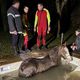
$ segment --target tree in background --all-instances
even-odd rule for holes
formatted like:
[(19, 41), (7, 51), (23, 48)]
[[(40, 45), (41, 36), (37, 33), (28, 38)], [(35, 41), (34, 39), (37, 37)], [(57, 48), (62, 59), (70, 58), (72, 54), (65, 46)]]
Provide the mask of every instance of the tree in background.
[(60, 29), (61, 29), (60, 22), (61, 24), (60, 20), (62, 11), (64, 6), (67, 2), (67, 0), (56, 0), (56, 6), (57, 12), (59, 15), (58, 24), (57, 37), (59, 37)]
[(2, 25), (4, 31), (7, 31), (8, 29), (8, 28), (7, 25), (8, 27), (7, 20), (7, 3), (6, 5), (7, 1), (6, 3), (7, 0), (0, 0), (0, 4), (1, 12), (2, 23), (3, 27)]

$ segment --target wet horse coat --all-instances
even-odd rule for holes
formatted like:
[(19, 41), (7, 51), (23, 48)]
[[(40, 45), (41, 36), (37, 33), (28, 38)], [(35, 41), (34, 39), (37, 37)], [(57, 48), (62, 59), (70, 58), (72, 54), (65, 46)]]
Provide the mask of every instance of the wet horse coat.
[[(51, 49), (46, 51), (41, 51), (41, 54), (42, 53), (46, 53), (47, 55), (43, 58), (42, 59), (38, 58), (34, 58), (27, 56), (27, 58), (25, 58), (21, 65), (19, 69), (19, 75), (21, 76), (28, 77), (38, 73), (41, 72), (45, 71), (54, 66), (56, 66), (60, 64), (61, 62), (61, 58), (62, 52), (59, 51), (62, 50), (58, 47), (55, 47)], [(39, 53), (40, 53), (40, 52), (36, 52)], [(33, 51), (33, 53), (34, 53), (34, 52)]]

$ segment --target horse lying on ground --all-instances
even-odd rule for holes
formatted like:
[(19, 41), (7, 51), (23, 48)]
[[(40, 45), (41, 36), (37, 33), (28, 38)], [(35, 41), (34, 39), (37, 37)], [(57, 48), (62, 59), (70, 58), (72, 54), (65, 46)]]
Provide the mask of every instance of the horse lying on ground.
[[(66, 60), (68, 60), (70, 58), (69, 55), (70, 57), (69, 52), (67, 48), (68, 47), (61, 46), (59, 47), (55, 47), (49, 50), (43, 51), (34, 51), (28, 54), (33, 54), (37, 53), (38, 54), (42, 53), (43, 54), (47, 54), (45, 56), (41, 57), (34, 57), (27, 55), (22, 57), (22, 56), (21, 54), (21, 58), (24, 60), (21, 65), (19, 69), (19, 76), (28, 77), (29, 77), (35, 74), (45, 71), (54, 66), (58, 66), (61, 62), (61, 57), (62, 57)], [(68, 56), (65, 55), (68, 54)]]

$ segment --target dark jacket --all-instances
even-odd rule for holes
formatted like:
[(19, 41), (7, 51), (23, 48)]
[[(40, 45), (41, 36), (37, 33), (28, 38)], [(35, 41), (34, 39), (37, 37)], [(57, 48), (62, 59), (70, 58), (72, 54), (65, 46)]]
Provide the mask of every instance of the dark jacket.
[(22, 24), (20, 15), (17, 9), (12, 6), (8, 9), (7, 14), (9, 27), (9, 32), (11, 33), (15, 31), (19, 32), (17, 33), (22, 33)]
[(24, 26), (27, 25), (28, 27), (28, 22), (29, 24), (28, 19), (28, 18), (27, 14), (23, 14), (22, 19), (23, 24)]

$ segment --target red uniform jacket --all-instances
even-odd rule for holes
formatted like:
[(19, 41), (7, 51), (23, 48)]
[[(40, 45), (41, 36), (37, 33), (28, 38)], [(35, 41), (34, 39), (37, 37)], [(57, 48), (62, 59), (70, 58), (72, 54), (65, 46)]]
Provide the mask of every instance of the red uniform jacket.
[(44, 9), (43, 11), (37, 11), (38, 21), (38, 28), (40, 28), (40, 27), (44, 29), (47, 28), (47, 13)]

